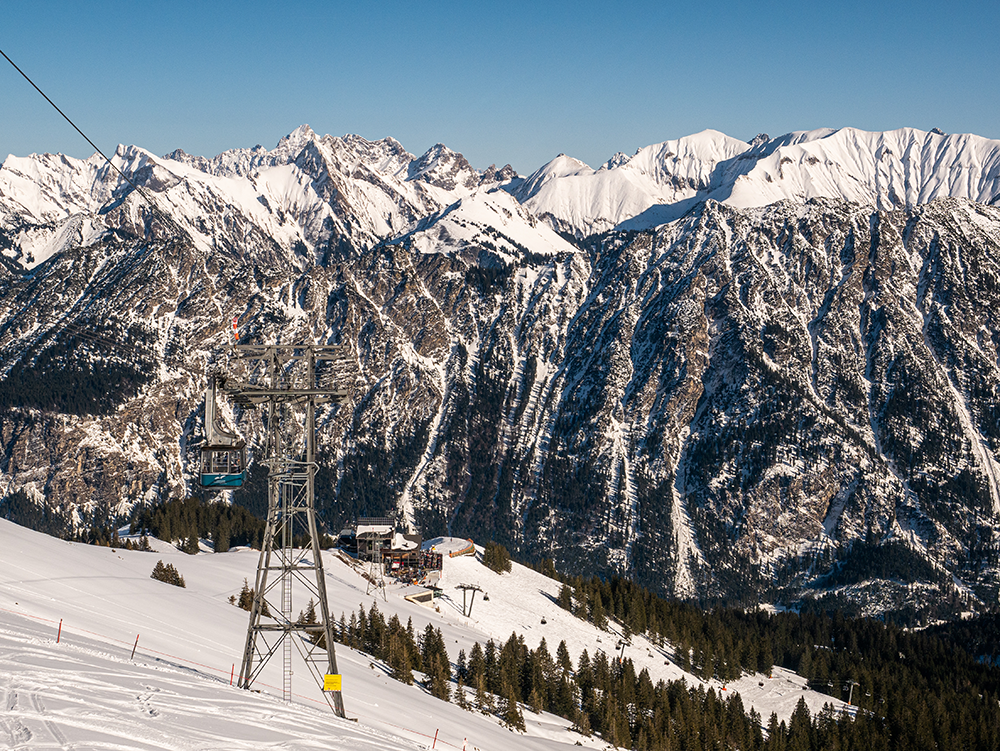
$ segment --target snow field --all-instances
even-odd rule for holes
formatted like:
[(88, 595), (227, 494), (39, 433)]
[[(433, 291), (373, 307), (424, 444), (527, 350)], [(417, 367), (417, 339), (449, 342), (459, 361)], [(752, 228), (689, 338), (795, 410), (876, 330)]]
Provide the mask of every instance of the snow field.
[[(189, 556), (153, 539), (154, 553), (108, 549), (57, 540), (0, 520), (0, 697), (6, 710), (0, 722), (0, 747), (92, 749), (335, 748), (349, 750), (429, 747), (437, 731), (437, 747), (489, 750), (606, 747), (602, 741), (569, 731), (566, 719), (524, 710), (527, 734), (513, 734), (496, 720), (437, 700), (419, 686), (408, 687), (390, 678), (386, 667), (355, 651), (337, 644), (338, 666), (344, 677), (344, 699), (350, 723), (334, 717), (304, 665), (293, 661), (292, 705), (281, 703), (280, 655), (273, 657), (255, 687), (261, 694), (230, 688), (230, 674), (238, 670), (249, 616), (227, 602), (247, 578), (252, 585), (259, 552), (243, 548), (223, 554)], [(403, 601), (398, 584), (371, 592), (361, 573), (368, 568), (345, 562), (333, 551), (324, 555), (330, 608), (336, 617), (376, 605), (388, 617), (411, 618), (418, 633), (429, 623), (441, 629), (451, 659), (490, 638), (502, 643), (515, 630), (534, 649), (544, 636), (551, 654), (564, 638), (575, 661), (581, 651), (616, 653), (617, 633), (601, 632), (556, 605), (559, 583), (516, 564), (511, 573), (499, 576), (471, 557), (445, 558), (442, 595), (433, 608)], [(772, 710), (787, 719), (801, 695), (815, 712), (830, 698), (806, 690), (800, 677), (777, 669), (772, 680), (750, 676), (725, 688), (740, 691), (748, 711), (753, 705), (765, 720)], [(625, 650), (639, 671), (646, 666), (653, 678), (698, 680), (680, 671), (667, 655), (639, 636)], [(173, 564), (187, 581), (185, 590), (148, 578), (159, 559)], [(470, 618), (463, 617), (460, 584), (478, 584), (490, 598), (477, 595)], [(128, 659), (137, 635), (139, 639), (134, 660)], [(307, 604), (295, 599), (295, 611)]]

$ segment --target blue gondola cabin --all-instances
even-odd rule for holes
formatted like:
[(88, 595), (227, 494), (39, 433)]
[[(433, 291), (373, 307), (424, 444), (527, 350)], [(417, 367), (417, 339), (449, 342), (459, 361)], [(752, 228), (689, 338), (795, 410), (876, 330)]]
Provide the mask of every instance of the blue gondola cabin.
[(206, 446), (201, 451), (201, 486), (211, 488), (234, 488), (243, 486), (246, 476), (246, 447), (223, 446), (219, 447)]

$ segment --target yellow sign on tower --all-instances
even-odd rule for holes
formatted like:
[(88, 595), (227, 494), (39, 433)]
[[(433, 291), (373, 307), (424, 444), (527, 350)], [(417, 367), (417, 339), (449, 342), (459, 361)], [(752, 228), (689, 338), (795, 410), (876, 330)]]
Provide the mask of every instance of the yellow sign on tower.
[(342, 681), (342, 676), (339, 674), (325, 674), (324, 676), (323, 691), (341, 691)]

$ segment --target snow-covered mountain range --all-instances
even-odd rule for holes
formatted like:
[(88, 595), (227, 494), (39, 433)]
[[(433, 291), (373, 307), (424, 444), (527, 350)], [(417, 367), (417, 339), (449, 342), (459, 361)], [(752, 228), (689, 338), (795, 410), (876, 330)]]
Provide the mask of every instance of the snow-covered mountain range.
[[(883, 133), (824, 129), (744, 142), (710, 131), (614, 156), (597, 171), (562, 154), (526, 178), (495, 166), (480, 172), (442, 144), (415, 158), (393, 139), (318, 136), (304, 125), (271, 149), (239, 149), (208, 159), (176, 151), (162, 158), (136, 147), (119, 147), (112, 161), (156, 201), (157, 210), (105, 163), (53, 155), (7, 158), (0, 170), (0, 468), (5, 495), (19, 491), (80, 523), (100, 523), (139, 504), (192, 493), (206, 363), (223, 361), (231, 317), (238, 316), (241, 340), (342, 342), (350, 351), (349, 402), (322, 415), (321, 503), (332, 527), (357, 513), (394, 514), (425, 531), (494, 536), (525, 557), (551, 557), (570, 570), (620, 572), (675, 595), (769, 601), (825, 594), (864, 612), (903, 611), (915, 618), (994, 603), (1000, 588), (1000, 365), (1000, 140), (906, 129)], [(231, 415), (253, 447), (262, 439), (257, 414)]]

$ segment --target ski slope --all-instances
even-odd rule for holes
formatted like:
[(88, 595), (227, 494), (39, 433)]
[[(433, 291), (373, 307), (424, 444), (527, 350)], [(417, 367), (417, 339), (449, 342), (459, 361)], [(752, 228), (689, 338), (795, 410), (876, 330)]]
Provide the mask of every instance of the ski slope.
[[(437, 734), (436, 748), (507, 749), (606, 748), (606, 743), (571, 732), (565, 719), (524, 709), (527, 733), (512, 733), (497, 720), (435, 699), (420, 686), (406, 686), (389, 678), (385, 667), (361, 653), (336, 645), (349, 721), (334, 717), (304, 666), (293, 662), (293, 702), (281, 702), (280, 656), (273, 659), (255, 686), (259, 693), (242, 691), (230, 685), (230, 676), (238, 670), (249, 615), (228, 603), (247, 577), (252, 582), (259, 554), (249, 549), (191, 556), (155, 540), (156, 553), (116, 550), (56, 540), (0, 519), (0, 719), (0, 748), (37, 749), (303, 749), (332, 748), (356, 751), (431, 747)], [(581, 650), (616, 652), (617, 634), (598, 631), (557, 606), (558, 583), (516, 563), (512, 572), (500, 577), (471, 557), (445, 558), (444, 592), (434, 608), (404, 601), (396, 584), (372, 592), (360, 568), (329, 552), (324, 557), (331, 607), (336, 616), (376, 602), (383, 613), (411, 619), (418, 632), (430, 622), (442, 630), (451, 660), (478, 641), (503, 640), (516, 630), (533, 649), (544, 636), (551, 653), (564, 638), (575, 661)], [(747, 677), (725, 688), (740, 691), (746, 708), (755, 707), (765, 720), (773, 710), (787, 719), (801, 695), (815, 712), (831, 698), (804, 689), (804, 679), (776, 668), (773, 678)], [(638, 670), (647, 666), (653, 678), (698, 680), (680, 671), (668, 656), (638, 636), (626, 650)], [(187, 581), (184, 590), (148, 578), (159, 559), (173, 564)], [(490, 598), (477, 597), (470, 618), (463, 617), (460, 583), (478, 584)]]

